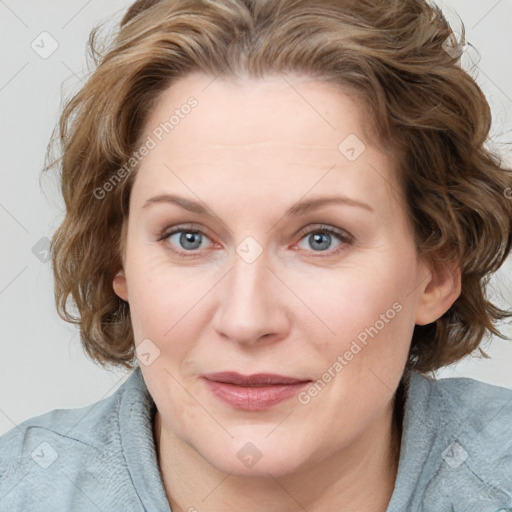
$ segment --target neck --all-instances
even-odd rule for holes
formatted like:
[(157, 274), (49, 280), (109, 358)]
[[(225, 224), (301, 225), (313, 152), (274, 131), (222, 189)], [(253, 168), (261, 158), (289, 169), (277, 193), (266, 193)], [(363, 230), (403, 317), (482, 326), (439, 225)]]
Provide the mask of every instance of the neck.
[(400, 450), (403, 399), (400, 388), (394, 401), (390, 402), (389, 406), (363, 434), (348, 447), (317, 464), (299, 468), (293, 473), (276, 478), (272, 476), (256, 478), (229, 474), (220, 471), (206, 461), (189, 445), (182, 441), (164, 427), (159, 412), (155, 414), (155, 443), (162, 477), (168, 500), (173, 512), (205, 511), (232, 512), (234, 502), (238, 508), (248, 512), (264, 510), (268, 512), (292, 511), (305, 509), (311, 512), (351, 511), (370, 510), (374, 512), (386, 512), (396, 480)]

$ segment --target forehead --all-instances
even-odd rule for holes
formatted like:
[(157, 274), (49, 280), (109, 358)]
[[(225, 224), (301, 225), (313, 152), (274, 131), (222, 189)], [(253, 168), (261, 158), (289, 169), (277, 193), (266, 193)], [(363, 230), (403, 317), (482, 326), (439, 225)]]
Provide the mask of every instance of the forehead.
[(174, 110), (186, 104), (188, 98), (194, 97), (198, 104), (173, 129), (173, 138), (182, 143), (192, 142), (189, 136), (192, 131), (196, 143), (207, 142), (212, 149), (226, 144), (235, 150), (238, 145), (242, 149), (270, 144), (276, 140), (279, 146), (288, 145), (299, 151), (304, 148), (314, 147), (319, 150), (336, 151), (340, 139), (345, 132), (358, 133), (362, 139), (364, 111), (363, 105), (331, 83), (300, 75), (274, 75), (259, 79), (249, 78), (232, 79), (223, 77), (212, 77), (197, 73), (192, 73), (174, 82), (160, 97), (146, 126), (146, 130), (167, 120)]
[(137, 178), (142, 195), (176, 183), (179, 176), (185, 176), (189, 183), (201, 187), (208, 187), (211, 192), (235, 183), (245, 184), (248, 194), (256, 186), (266, 188), (267, 193), (294, 187), (298, 196), (315, 186), (317, 192), (342, 188), (344, 192), (379, 197), (390, 180), (391, 161), (367, 136), (371, 122), (363, 104), (333, 84), (298, 75), (277, 75), (260, 79), (248, 78), (234, 80), (194, 73), (178, 80), (162, 93), (146, 124), (142, 139), (153, 138), (157, 144), (141, 163)]

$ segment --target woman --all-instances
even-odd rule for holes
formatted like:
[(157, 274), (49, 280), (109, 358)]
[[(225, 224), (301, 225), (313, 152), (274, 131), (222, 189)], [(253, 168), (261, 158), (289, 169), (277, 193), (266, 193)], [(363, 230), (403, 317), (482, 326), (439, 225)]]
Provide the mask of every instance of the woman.
[[(98, 66), (80, 92), (66, 105), (60, 121), (62, 187), (67, 213), (52, 242), (57, 304), (62, 318), (79, 324), (85, 350), (96, 362), (135, 370), (114, 395), (82, 409), (53, 411), (24, 422), (1, 438), (0, 508), (4, 510), (213, 511), (498, 511), (512, 508), (512, 391), (466, 379), (434, 380), (424, 375), (476, 351), (487, 332), (502, 336), (494, 324), (512, 315), (486, 300), (484, 285), (510, 254), (512, 239), (511, 173), (485, 146), (491, 120), (488, 104), (474, 80), (458, 66), (457, 43), (441, 11), (420, 0), (371, 2), (344, 0), (164, 0), (135, 2), (127, 12), (114, 41), (100, 53), (93, 30), (90, 42)], [(71, 296), (79, 315), (70, 314), (66, 300)]]

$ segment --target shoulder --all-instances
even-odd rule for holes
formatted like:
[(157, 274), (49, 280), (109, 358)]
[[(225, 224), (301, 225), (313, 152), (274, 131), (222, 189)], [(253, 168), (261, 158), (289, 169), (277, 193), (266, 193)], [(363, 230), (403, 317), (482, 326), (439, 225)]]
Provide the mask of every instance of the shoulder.
[(11, 466), (31, 449), (34, 441), (41, 439), (50, 440), (59, 445), (74, 445), (78, 448), (93, 451), (101, 450), (111, 435), (117, 416), (122, 391), (118, 390), (113, 395), (84, 407), (69, 409), (56, 409), (28, 419), (19, 424), (0, 437), (0, 476), (4, 472), (7, 465)]
[[(481, 440), (485, 439), (489, 446), (498, 442), (498, 438), (502, 436), (510, 437), (510, 425), (512, 425), (512, 389), (489, 384), (469, 378), (460, 378), (434, 379), (419, 375), (415, 375), (416, 383), (416, 399), (421, 395), (426, 419), (452, 432), (465, 433), (469, 436), (478, 436)], [(502, 447), (507, 448), (507, 443)]]
[(494, 512), (504, 507), (512, 507), (512, 390), (467, 378), (434, 379), (418, 374), (412, 374), (410, 386), (407, 427), (408, 448), (407, 457), (416, 461), (418, 468), (417, 484), (425, 510), (474, 510)]
[(83, 511), (92, 505), (85, 492), (79, 492), (75, 482), (80, 482), (80, 490), (90, 488), (92, 483), (97, 486), (99, 473), (107, 473), (112, 469), (120, 478), (123, 454), (119, 424), (120, 412), (125, 396), (131, 389), (127, 385), (129, 378), (119, 389), (110, 396), (84, 407), (72, 409), (56, 409), (24, 421), (0, 437), (0, 510), (7, 505), (9, 510), (39, 510), (38, 506), (52, 507), (56, 510), (73, 497), (76, 510), (80, 510), (80, 499), (83, 503)]

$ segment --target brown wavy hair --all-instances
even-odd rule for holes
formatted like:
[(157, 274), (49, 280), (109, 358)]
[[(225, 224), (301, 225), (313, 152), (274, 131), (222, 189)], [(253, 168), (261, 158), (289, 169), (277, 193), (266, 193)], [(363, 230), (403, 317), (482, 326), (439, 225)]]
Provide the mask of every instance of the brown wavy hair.
[[(112, 36), (99, 43), (99, 25), (90, 32), (88, 48), (94, 65), (84, 86), (65, 105), (48, 147), (44, 172), (59, 164), (62, 192), (66, 207), (65, 218), (53, 237), (51, 247), (57, 309), (62, 319), (79, 325), (82, 344), (89, 357), (103, 366), (136, 367), (136, 357), (129, 305), (113, 292), (112, 281), (122, 264), (130, 192), (137, 168), (119, 180), (119, 171), (139, 146), (144, 125), (160, 94), (179, 78), (194, 70), (216, 75), (261, 77), (271, 73), (294, 72), (320, 78), (356, 94), (372, 114), (379, 141), (396, 156), (398, 176), (419, 254), (434, 267), (455, 259), (461, 268), (461, 294), (445, 314), (426, 326), (415, 325), (407, 368), (421, 372), (436, 370), (478, 350), (486, 333), (507, 339), (494, 324), (512, 315), (486, 299), (488, 278), (504, 263), (512, 248), (512, 172), (487, 145), (492, 116), (485, 96), (472, 77), (460, 66), (460, 50), (465, 34), (457, 39), (440, 9), (420, 0), (139, 0), (128, 9)], [(117, 175), (116, 187), (100, 199), (95, 191)], [(52, 147), (59, 142), (58, 158), (51, 161)]]

